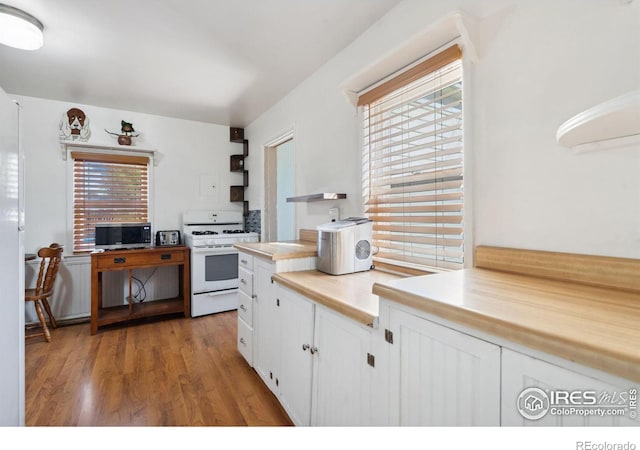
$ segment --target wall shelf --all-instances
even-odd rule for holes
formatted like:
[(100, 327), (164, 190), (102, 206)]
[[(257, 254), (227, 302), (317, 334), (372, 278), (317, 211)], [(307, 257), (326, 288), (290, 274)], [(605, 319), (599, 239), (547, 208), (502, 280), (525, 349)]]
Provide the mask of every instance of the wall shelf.
[(244, 186), (234, 185), (236, 186), (230, 186), (230, 202), (243, 202), (244, 200)]
[(581, 151), (610, 149), (629, 145), (640, 144), (640, 89), (607, 101), (581, 112), (565, 122), (558, 128), (556, 139), (561, 145)]
[(244, 155), (230, 155), (230, 171), (233, 172), (243, 172), (244, 170)]
[(238, 185), (230, 186), (230, 202), (243, 202), (243, 212), (244, 216), (247, 216), (249, 212), (249, 204), (247, 200), (245, 200), (245, 189), (249, 184), (249, 177), (248, 170), (245, 169), (245, 159), (248, 155), (248, 140), (244, 138), (244, 129), (242, 128), (230, 127), (230, 142), (239, 143), (243, 144), (243, 153), (239, 155), (230, 155), (230, 172), (243, 173), (243, 185)]
[(239, 143), (243, 143), (244, 139), (244, 128), (230, 127), (230, 142)]
[(302, 196), (290, 197), (285, 200), (288, 202), (311, 202), (329, 200), (347, 199), (347, 194), (343, 193), (320, 193), (316, 194)]

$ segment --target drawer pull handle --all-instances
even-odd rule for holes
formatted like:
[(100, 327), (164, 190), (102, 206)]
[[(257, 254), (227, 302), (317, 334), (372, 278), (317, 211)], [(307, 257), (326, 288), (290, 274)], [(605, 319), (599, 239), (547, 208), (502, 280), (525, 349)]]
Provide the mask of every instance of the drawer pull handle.
[(161, 260), (167, 260), (171, 259), (172, 255), (170, 254), (162, 254), (161, 256)]
[(305, 351), (309, 349), (310, 347), (310, 345), (308, 344), (303, 344), (302, 346), (302, 350)]
[(243, 283), (245, 285), (247, 284), (246, 280), (242, 278), (241, 277), (240, 282)]
[(248, 261), (244, 259), (242, 259), (241, 262), (242, 264), (247, 265), (248, 263)]
[(240, 339), (240, 343), (244, 345), (246, 345), (246, 342), (244, 338), (242, 336)]
[(242, 310), (246, 312), (247, 310), (246, 306), (243, 304), (241, 304), (240, 307)]
[(126, 261), (126, 257), (116, 257), (118, 258), (114, 258), (114, 263), (125, 263)]
[(311, 347), (310, 350), (311, 354), (319, 353), (318, 352), (318, 351), (317, 347)]

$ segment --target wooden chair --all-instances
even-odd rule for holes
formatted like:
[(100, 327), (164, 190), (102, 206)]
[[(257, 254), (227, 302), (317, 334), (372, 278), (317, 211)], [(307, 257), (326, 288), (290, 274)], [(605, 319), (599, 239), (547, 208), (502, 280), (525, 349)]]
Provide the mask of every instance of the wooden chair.
[(32, 300), (42, 328), (42, 332), (28, 334), (27, 337), (43, 336), (47, 342), (51, 342), (51, 334), (47, 325), (42, 308), (43, 306), (49, 318), (50, 322), (52, 328), (57, 328), (57, 324), (53, 315), (48, 299), (52, 295), (54, 284), (61, 260), (61, 256), (63, 249), (59, 244), (53, 243), (48, 247), (41, 248), (37, 253), (41, 260), (36, 288), (25, 289), (25, 302)]

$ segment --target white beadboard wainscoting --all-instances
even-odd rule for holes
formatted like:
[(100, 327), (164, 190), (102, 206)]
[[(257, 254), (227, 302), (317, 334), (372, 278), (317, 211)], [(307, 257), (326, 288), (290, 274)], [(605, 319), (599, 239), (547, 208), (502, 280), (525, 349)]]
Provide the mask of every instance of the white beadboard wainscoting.
[[(55, 284), (53, 295), (49, 302), (56, 320), (71, 320), (91, 317), (91, 258), (87, 256), (72, 256), (63, 258)], [(133, 271), (133, 276), (145, 283), (146, 301), (177, 297), (179, 288), (178, 267), (162, 267), (155, 269), (137, 269)], [(129, 274), (128, 270), (103, 273), (103, 307), (125, 305), (129, 294), (128, 279)], [(41, 260), (37, 259), (26, 263), (25, 272), (25, 287), (35, 287)], [(27, 302), (25, 310), (25, 323), (31, 323), (38, 322), (34, 307), (33, 302)], [(139, 289), (139, 284), (134, 280), (132, 289), (134, 298)]]

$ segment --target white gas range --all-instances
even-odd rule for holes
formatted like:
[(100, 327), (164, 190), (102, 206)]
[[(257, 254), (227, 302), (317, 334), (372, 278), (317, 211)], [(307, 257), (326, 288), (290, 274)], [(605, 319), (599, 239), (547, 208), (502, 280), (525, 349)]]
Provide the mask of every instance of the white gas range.
[(244, 223), (242, 213), (231, 211), (196, 210), (183, 212), (183, 232), (185, 244), (191, 248), (191, 316), (195, 317), (230, 310), (237, 309), (238, 273), (238, 252), (232, 245), (239, 242), (259, 242), (259, 237), (258, 233), (244, 231)]

